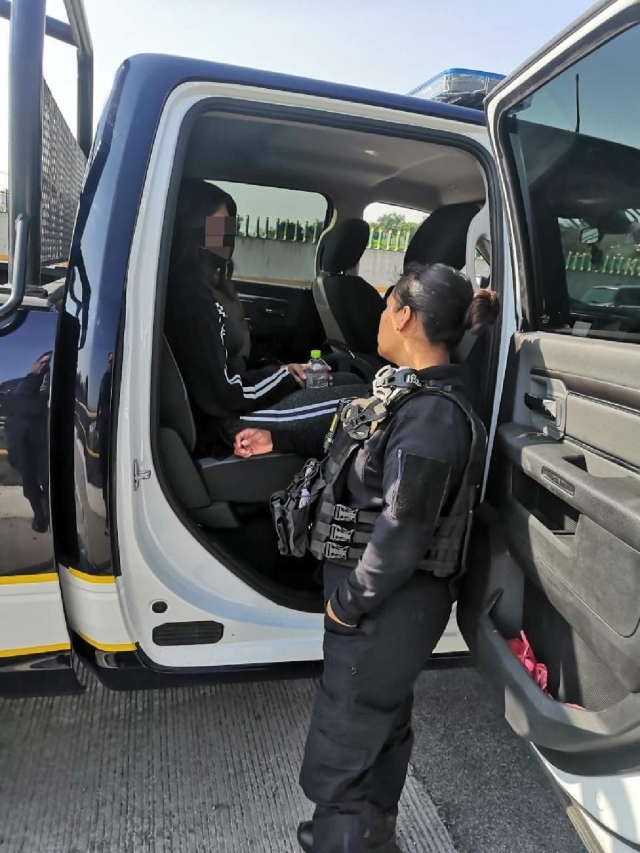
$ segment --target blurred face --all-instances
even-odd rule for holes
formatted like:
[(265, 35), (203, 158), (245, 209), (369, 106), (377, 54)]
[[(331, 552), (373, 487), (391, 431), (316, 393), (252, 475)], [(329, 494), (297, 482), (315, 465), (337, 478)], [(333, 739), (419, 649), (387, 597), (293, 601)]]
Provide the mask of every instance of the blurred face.
[(237, 225), (237, 217), (229, 215), (228, 207), (224, 205), (219, 208), (205, 220), (205, 248), (225, 260), (230, 260), (233, 251)]

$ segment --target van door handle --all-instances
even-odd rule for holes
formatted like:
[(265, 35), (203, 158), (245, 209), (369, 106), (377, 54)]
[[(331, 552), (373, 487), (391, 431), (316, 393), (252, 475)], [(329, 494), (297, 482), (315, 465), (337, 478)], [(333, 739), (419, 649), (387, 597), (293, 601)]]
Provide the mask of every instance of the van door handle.
[(545, 417), (550, 420), (557, 420), (557, 414), (558, 410), (557, 405), (557, 401), (552, 399), (546, 399), (537, 397), (529, 393), (525, 393), (524, 397), (527, 408)]

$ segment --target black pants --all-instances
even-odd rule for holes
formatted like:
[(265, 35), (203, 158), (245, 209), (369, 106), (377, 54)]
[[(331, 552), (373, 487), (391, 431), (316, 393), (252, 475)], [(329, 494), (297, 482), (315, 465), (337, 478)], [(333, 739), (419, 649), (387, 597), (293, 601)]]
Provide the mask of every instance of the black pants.
[(283, 429), (289, 431), (306, 430), (310, 428), (317, 430), (328, 429), (340, 400), (369, 395), (369, 389), (353, 374), (343, 373), (333, 375), (333, 385), (324, 388), (301, 389), (292, 393), (268, 409), (263, 409), (244, 415), (240, 418), (239, 428), (253, 427), (271, 430)]
[[(301, 773), (300, 782), (306, 796), (316, 804), (314, 816), (314, 853), (360, 853), (370, 848), (363, 847), (365, 833), (380, 817), (396, 810), (405, 781), (413, 740), (411, 721), (414, 684), (446, 627), (451, 609), (451, 597), (447, 582), (425, 572), (417, 572), (412, 579), (381, 606), (365, 617), (355, 629), (344, 628), (325, 617), (324, 671), (315, 700)], [(325, 594), (327, 599), (345, 575), (345, 569), (328, 563), (325, 567)]]

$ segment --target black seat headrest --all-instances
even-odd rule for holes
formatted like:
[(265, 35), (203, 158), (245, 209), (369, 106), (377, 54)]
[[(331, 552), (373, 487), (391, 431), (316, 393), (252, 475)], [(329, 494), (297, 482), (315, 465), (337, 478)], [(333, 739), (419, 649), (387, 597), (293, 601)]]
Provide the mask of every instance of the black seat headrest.
[(463, 203), (437, 208), (418, 228), (410, 242), (405, 254), (404, 267), (413, 262), (424, 264), (442, 263), (461, 270), (466, 264), (466, 256), (467, 235), (471, 221), (478, 212), (480, 206), (476, 203)]
[(338, 274), (357, 266), (367, 246), (370, 232), (368, 223), (361, 219), (351, 218), (338, 223), (327, 236), (322, 252), (320, 265), (323, 272), (334, 274)]

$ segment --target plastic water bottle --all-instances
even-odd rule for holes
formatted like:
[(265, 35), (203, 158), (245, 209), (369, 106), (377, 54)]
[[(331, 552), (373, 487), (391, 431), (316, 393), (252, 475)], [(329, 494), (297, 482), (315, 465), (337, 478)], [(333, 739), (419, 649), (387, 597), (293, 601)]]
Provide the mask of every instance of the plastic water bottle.
[(306, 371), (306, 389), (328, 387), (330, 370), (329, 365), (322, 359), (320, 350), (312, 350), (309, 365)]

